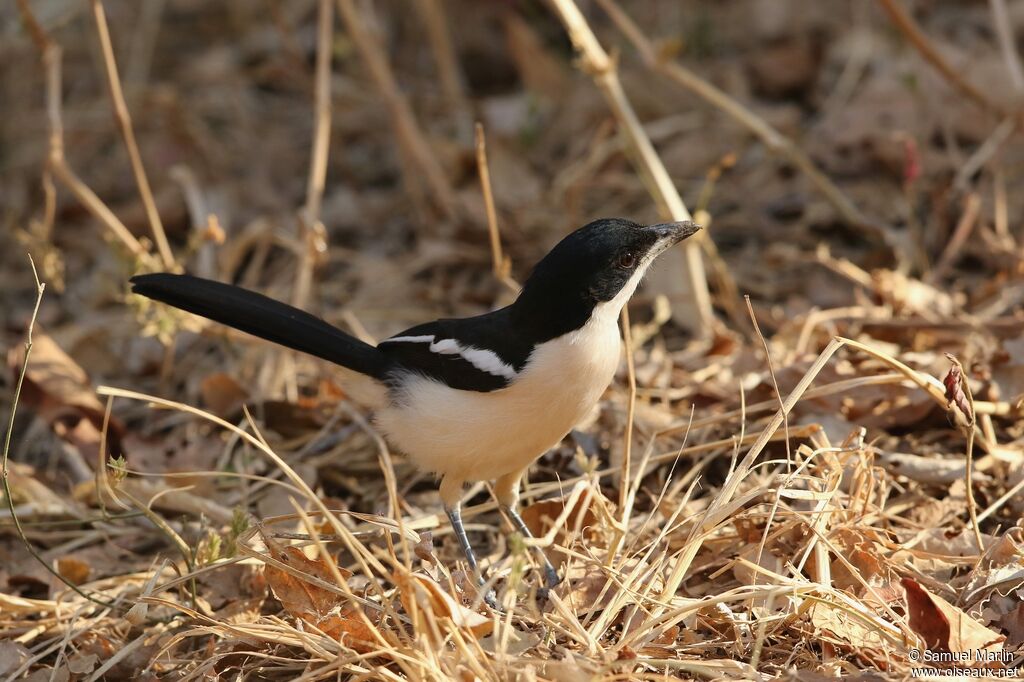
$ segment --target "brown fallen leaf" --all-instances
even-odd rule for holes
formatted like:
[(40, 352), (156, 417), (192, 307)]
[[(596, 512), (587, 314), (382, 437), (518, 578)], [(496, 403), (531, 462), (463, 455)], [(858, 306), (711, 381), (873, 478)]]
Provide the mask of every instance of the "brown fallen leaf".
[(61, 558), (57, 560), (57, 570), (59, 574), (75, 585), (81, 585), (87, 581), (92, 571), (90, 566), (85, 562), (80, 559), (71, 556)]
[(909, 621), (910, 628), (921, 636), (928, 648), (932, 650), (958, 653), (963, 652), (973, 652), (983, 649), (993, 652), (1001, 651), (1006, 637), (997, 633), (982, 625), (967, 613), (938, 596), (933, 594), (911, 578), (904, 578), (901, 582), (906, 591)]
[(462, 605), (452, 596), (446, 592), (435, 582), (427, 576), (400, 571), (394, 574), (393, 579), (398, 587), (401, 600), (407, 612), (412, 610), (413, 602), (422, 610), (430, 610), (438, 618), (448, 619), (456, 626), (471, 633), (478, 638), (484, 637), (492, 632), (494, 624), (492, 619)]
[[(91, 446), (98, 446), (98, 433), (102, 427), (105, 407), (96, 395), (87, 372), (59, 346), (54, 339), (37, 328), (33, 336), (33, 345), (26, 372), (21, 397), (22, 404), (32, 407), (52, 426), (60, 425), (61, 431), (57, 434), (65, 437), (74, 434), (77, 439), (86, 439)], [(109, 424), (108, 435), (109, 447), (114, 451), (118, 450), (124, 429), (120, 421), (112, 417)], [(20, 370), (24, 357), (24, 347), (19, 344), (11, 349), (8, 355), (8, 364), (15, 377)], [(82, 419), (86, 419), (91, 423), (90, 436), (86, 436), (84, 431), (75, 428)], [(88, 458), (90, 453), (82, 453)]]
[[(377, 649), (381, 636), (359, 615), (358, 609), (346, 604), (341, 596), (332, 591), (308, 581), (292, 573), (268, 564), (264, 568), (267, 582), (273, 593), (289, 614), (317, 628), (329, 636), (337, 639), (357, 652), (366, 653)], [(334, 574), (325, 559), (310, 559), (297, 547), (283, 545), (261, 530), (261, 535), (271, 555), (276, 559), (292, 567), (297, 571), (322, 580), (330, 584), (335, 584)], [(346, 580), (353, 574), (338, 566), (341, 577)]]
[(217, 372), (207, 376), (202, 379), (200, 387), (203, 403), (214, 413), (221, 416), (227, 416), (238, 410), (248, 397), (248, 391), (239, 384), (230, 374), (223, 372)]

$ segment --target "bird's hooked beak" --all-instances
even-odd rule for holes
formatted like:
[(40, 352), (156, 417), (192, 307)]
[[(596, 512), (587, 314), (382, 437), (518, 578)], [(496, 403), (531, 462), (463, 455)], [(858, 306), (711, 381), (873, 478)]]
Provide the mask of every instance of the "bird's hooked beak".
[(649, 257), (653, 259), (668, 249), (699, 231), (702, 227), (692, 221), (678, 221), (647, 226), (641, 229), (653, 232), (655, 239), (654, 243), (649, 253)]
[(703, 228), (692, 221), (678, 221), (647, 226), (643, 229), (653, 232), (659, 242), (664, 241), (667, 247), (673, 245), (691, 236)]

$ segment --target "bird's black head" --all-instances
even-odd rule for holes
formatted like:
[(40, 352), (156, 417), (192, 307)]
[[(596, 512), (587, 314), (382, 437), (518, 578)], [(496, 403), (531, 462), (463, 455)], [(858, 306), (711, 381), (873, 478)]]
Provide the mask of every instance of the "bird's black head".
[(587, 224), (565, 237), (537, 264), (513, 307), (523, 323), (542, 328), (551, 338), (582, 326), (596, 309), (608, 309), (612, 314), (617, 315), (655, 258), (669, 248), (698, 231), (701, 227), (690, 221), (643, 226), (625, 219), (602, 219)]

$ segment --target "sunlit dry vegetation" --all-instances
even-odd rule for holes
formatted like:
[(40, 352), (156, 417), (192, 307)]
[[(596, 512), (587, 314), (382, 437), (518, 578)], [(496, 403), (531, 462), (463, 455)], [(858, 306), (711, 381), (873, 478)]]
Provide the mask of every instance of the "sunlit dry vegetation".
[[(1024, 319), (1022, 73), (1018, 51), (1024, 6), (1007, 0), (963, 2), (768, 0), (473, 2), (469, 0), (243, 2), (18, 0), (0, 8), (0, 179), (3, 340), (4, 507), (0, 508), (0, 676), (35, 680), (156, 679), (811, 679), (874, 673), (904, 679), (914, 667), (1021, 669), (1024, 652)], [(184, 271), (249, 287), (306, 309), (367, 341), (440, 316), (470, 316), (508, 303), (536, 260), (569, 230), (604, 215), (651, 222), (692, 217), (707, 228), (659, 265), (623, 316), (627, 357), (595, 412), (531, 470), (522, 515), (565, 580), (544, 600), (535, 555), (521, 535), (508, 535), (486, 484), (467, 490), (464, 517), (502, 608), (484, 607), (445, 518), (432, 476), (416, 472), (386, 444), (326, 365), (127, 294), (127, 279), (138, 272)], [(946, 663), (921, 663), (922, 652), (944, 653)]]

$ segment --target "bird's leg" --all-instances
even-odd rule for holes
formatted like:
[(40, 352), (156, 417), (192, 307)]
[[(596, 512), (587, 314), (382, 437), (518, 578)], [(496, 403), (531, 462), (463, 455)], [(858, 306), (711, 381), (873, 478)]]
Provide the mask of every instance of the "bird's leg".
[[(480, 585), (482, 589), (486, 583), (481, 571), (474, 551), (468, 539), (461, 517), (461, 499), (462, 485), (461, 481), (452, 482), (447, 478), (442, 480), (440, 492), (446, 512), (457, 540), (465, 556), (470, 569)], [(484, 602), (493, 609), (497, 609), (496, 597), (493, 590), (489, 589), (484, 593)]]
[[(495, 495), (502, 509), (514, 527), (524, 538), (533, 539), (533, 535), (517, 510), (520, 484), (520, 479), (525, 471), (521, 471), (501, 477), (495, 481)], [(562, 580), (541, 547), (534, 546), (533, 548), (542, 564), (546, 589), (549, 590), (558, 585)]]

